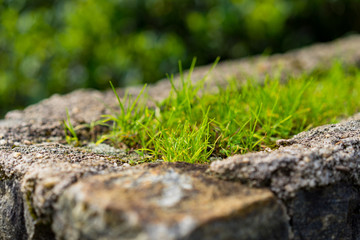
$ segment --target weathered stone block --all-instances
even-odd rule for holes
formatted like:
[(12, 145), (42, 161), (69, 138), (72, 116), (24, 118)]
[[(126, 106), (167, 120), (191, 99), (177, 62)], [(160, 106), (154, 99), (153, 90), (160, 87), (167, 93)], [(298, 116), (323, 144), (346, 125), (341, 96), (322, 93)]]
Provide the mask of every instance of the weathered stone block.
[(326, 125), (296, 135), (293, 139), (279, 141), (280, 148), (270, 152), (260, 152), (234, 156), (222, 161), (218, 161), (211, 164), (210, 171), (221, 178), (243, 182), (251, 186), (268, 187), (286, 204), (295, 239), (360, 239), (359, 229), (360, 187), (360, 120), (356, 120), (346, 121), (338, 124)]
[(20, 190), (20, 184), (15, 180), (7, 179), (3, 177), (0, 181), (0, 239), (7, 240), (19, 239), (20, 240), (26, 240), (28, 236), (25, 226), (24, 211), (23, 205), (24, 205), (22, 194)]
[(203, 167), (179, 163), (177, 164), (162, 164), (155, 166), (150, 165), (138, 168), (132, 168), (116, 174), (88, 177), (83, 179), (66, 190), (57, 203), (53, 225), (54, 230), (59, 239), (170, 239), (285, 239), (289, 238), (288, 220), (284, 209), (271, 192), (261, 189), (251, 189), (237, 183), (227, 182), (203, 175)]

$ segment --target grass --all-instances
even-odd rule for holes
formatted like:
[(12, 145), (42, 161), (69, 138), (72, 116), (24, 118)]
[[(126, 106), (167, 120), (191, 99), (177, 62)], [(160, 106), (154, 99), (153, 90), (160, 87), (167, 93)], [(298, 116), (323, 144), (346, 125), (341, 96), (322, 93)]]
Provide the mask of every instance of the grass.
[[(150, 155), (152, 159), (160, 159), (171, 162), (176, 161), (183, 161), (193, 163), (208, 163), (210, 157), (226, 157), (237, 153), (241, 154), (276, 147), (275, 143), (277, 139), (289, 138), (293, 135), (316, 126), (335, 122), (342, 118), (358, 112), (360, 108), (360, 72), (354, 68), (345, 68), (339, 63), (335, 63), (331, 69), (326, 71), (316, 71), (311, 74), (289, 79), (286, 84), (281, 84), (279, 78), (267, 78), (263, 84), (257, 84), (249, 80), (246, 84), (241, 84), (235, 79), (230, 80), (226, 88), (219, 88), (218, 93), (203, 93), (199, 95), (200, 89), (204, 88), (205, 79), (195, 84), (191, 82), (190, 76), (195, 64), (195, 60), (190, 69), (190, 73), (188, 77), (181, 76), (180, 87), (176, 87), (171, 76), (172, 89), (170, 96), (153, 108), (147, 107), (145, 94), (146, 90), (145, 86), (135, 100), (128, 95), (121, 99), (117, 95), (113, 85), (111, 85), (119, 103), (120, 112), (114, 112), (110, 115), (104, 116), (103, 124), (111, 124), (111, 131), (107, 134), (102, 136), (98, 141), (111, 143), (116, 146), (136, 151), (142, 154)], [(68, 124), (68, 130), (73, 130), (72, 126)]]
[(76, 146), (79, 146), (80, 144), (79, 138), (78, 137), (76, 131), (71, 122), (70, 116), (67, 108), (66, 110), (67, 119), (68, 120), (64, 121), (64, 127), (66, 140), (68, 144), (72, 144)]

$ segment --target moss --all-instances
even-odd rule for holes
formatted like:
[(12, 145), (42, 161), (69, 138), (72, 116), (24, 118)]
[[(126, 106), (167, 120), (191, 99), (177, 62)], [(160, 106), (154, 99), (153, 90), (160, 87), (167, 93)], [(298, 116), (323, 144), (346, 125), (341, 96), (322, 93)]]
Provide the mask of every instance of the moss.
[(154, 161), (159, 159), (170, 162), (179, 161), (194, 163), (208, 163), (212, 159), (220, 159), (235, 154), (276, 148), (276, 140), (289, 138), (298, 133), (323, 124), (334, 123), (345, 117), (353, 114), (360, 110), (360, 80), (360, 73), (358, 69), (351, 67), (346, 68), (340, 63), (334, 63), (330, 70), (318, 69), (312, 73), (288, 79), (286, 83), (282, 84), (280, 77), (267, 78), (262, 85), (249, 80), (246, 84), (241, 84), (235, 79), (230, 79), (226, 88), (220, 87), (217, 93), (200, 92), (205, 86), (205, 79), (194, 84), (191, 81), (191, 73), (195, 65), (194, 61), (187, 77), (182, 76), (180, 87), (176, 87), (171, 78), (172, 89), (169, 97), (152, 108), (147, 106), (145, 96), (140, 98), (143, 91), (135, 98), (126, 94), (121, 100), (114, 89), (121, 111), (105, 116), (103, 122), (109, 122), (110, 132), (100, 137), (98, 143), (105, 142), (114, 146), (125, 148), (127, 152), (138, 152), (140, 161), (148, 161), (147, 155)]

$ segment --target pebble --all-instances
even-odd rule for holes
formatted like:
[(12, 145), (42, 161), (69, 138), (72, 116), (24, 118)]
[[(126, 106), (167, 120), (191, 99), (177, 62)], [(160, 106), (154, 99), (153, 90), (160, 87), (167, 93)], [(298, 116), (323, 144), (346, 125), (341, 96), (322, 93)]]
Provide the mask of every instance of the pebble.
[(14, 158), (21, 158), (22, 154), (19, 152), (14, 152), (13, 155)]
[(132, 167), (131, 166), (131, 165), (127, 163), (125, 163), (121, 166), (124, 168)]
[(304, 158), (304, 162), (308, 163), (309, 162), (312, 160), (308, 157), (306, 155)]

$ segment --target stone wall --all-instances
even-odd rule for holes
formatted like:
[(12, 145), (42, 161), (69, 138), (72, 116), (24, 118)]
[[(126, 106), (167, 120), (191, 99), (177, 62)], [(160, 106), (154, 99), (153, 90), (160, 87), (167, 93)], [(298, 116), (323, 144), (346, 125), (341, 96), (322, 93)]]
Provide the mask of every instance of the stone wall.
[[(68, 146), (64, 142), (63, 122), (68, 108), (74, 125), (90, 123), (109, 111), (103, 103), (115, 108), (116, 100), (110, 91), (79, 90), (63, 96), (55, 95), (22, 111), (10, 111), (4, 120), (0, 120), (0, 239), (8, 240), (19, 239), (104, 239), (298, 239), (360, 239), (360, 124), (359, 115), (338, 124), (319, 127), (297, 135), (291, 139), (279, 141), (277, 150), (235, 156), (207, 165), (193, 165), (182, 163), (161, 163), (143, 164), (133, 167), (126, 163), (130, 160), (137, 161), (139, 156), (106, 145), (79, 147)], [(281, 65), (285, 80), (287, 74), (298, 74), (311, 71), (320, 66), (327, 68), (334, 60), (340, 60), (347, 64), (360, 64), (360, 36), (351, 36), (331, 43), (317, 45), (283, 54), (266, 57), (257, 57), (221, 63), (208, 77), (207, 85), (210, 92), (216, 84), (224, 85), (228, 77), (236, 77), (242, 82), (248, 75), (261, 82), (265, 74), (273, 74)], [(163, 99), (169, 94), (170, 85), (167, 79), (149, 87), (149, 95), (154, 102)], [(200, 79), (209, 71), (209, 66), (197, 68), (192, 76), (193, 82)], [(140, 91), (138, 87), (127, 89), (134, 94)], [(90, 133), (84, 130), (81, 137), (89, 137)], [(123, 95), (125, 89), (118, 89), (119, 95)], [(98, 128), (95, 133), (107, 130)]]

